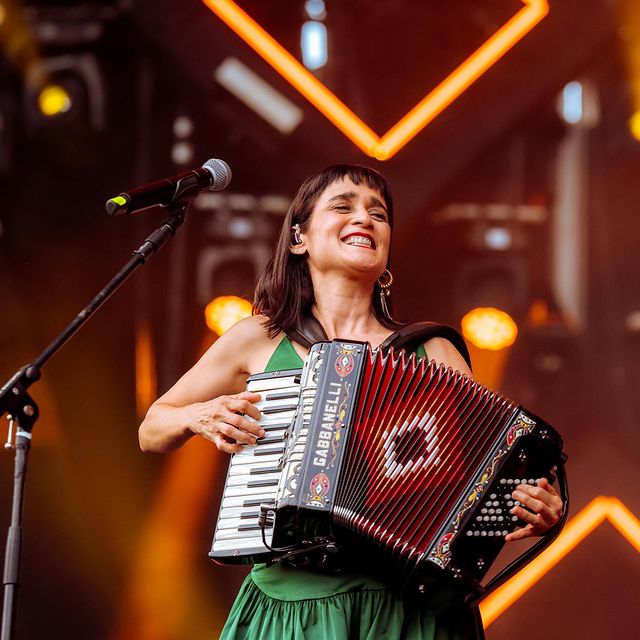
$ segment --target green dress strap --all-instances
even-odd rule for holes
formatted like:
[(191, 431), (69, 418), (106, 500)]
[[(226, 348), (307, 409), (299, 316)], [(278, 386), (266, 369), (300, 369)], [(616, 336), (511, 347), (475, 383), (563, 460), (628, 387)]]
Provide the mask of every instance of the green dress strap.
[[(303, 360), (295, 350), (289, 337), (285, 335), (278, 344), (270, 358), (265, 368), (265, 372), (282, 371), (299, 367), (302, 368), (304, 364)], [(427, 356), (424, 345), (420, 344), (415, 350), (416, 358), (426, 358)]]
[(284, 371), (288, 369), (299, 368), (303, 367), (303, 361), (294, 348), (288, 336), (284, 336), (272, 354), (265, 368), (265, 373), (276, 371)]

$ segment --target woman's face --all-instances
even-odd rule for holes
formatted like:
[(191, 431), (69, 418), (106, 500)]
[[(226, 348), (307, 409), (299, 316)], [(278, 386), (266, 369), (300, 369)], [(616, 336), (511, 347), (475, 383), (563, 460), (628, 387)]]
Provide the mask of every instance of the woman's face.
[(390, 229), (387, 210), (381, 194), (362, 183), (357, 185), (346, 177), (329, 185), (320, 196), (313, 210), (309, 226), (302, 236), (310, 269), (328, 273), (333, 271), (369, 274), (372, 281), (376, 280), (383, 272), (387, 265), (390, 240)]

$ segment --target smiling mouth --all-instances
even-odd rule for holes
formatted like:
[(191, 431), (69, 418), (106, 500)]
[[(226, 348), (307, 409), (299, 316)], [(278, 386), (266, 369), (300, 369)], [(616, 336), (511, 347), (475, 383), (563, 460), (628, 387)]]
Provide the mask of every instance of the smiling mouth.
[(342, 241), (351, 246), (357, 246), (371, 249), (375, 249), (375, 243), (370, 238), (358, 235), (351, 235)]

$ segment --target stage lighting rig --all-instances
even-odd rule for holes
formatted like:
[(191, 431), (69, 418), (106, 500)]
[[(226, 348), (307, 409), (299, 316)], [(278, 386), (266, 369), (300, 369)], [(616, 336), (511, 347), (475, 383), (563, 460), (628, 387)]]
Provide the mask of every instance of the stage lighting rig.
[(98, 2), (52, 4), (32, 1), (26, 4), (23, 11), (30, 36), (33, 40), (36, 52), (24, 69), (24, 106), (27, 131), (32, 133), (41, 126), (53, 123), (78, 122), (83, 117), (93, 131), (102, 131), (105, 126), (105, 82), (102, 69), (95, 50), (103, 39), (108, 24), (121, 15), (122, 11), (116, 3)]
[(534, 282), (537, 276), (532, 259), (533, 248), (537, 243), (532, 241), (531, 234), (546, 223), (549, 215), (545, 206), (536, 204), (478, 203), (450, 204), (432, 216), (432, 225), (446, 225), (455, 229), (465, 248), (465, 259), (460, 260), (454, 279), (454, 303), (456, 318), (461, 321), (464, 334), (471, 342), (484, 349), (500, 349), (515, 343), (519, 326), (527, 317), (533, 293), (537, 286)]
[(278, 194), (266, 194), (261, 196), (245, 193), (220, 193), (204, 192), (194, 202), (194, 208), (201, 214), (199, 218), (203, 223), (199, 246), (196, 251), (196, 295), (198, 304), (204, 306), (217, 296), (237, 295), (250, 296), (257, 278), (271, 257), (272, 248), (291, 200)]
[(46, 123), (67, 123), (78, 118), (83, 113), (93, 131), (103, 131), (105, 124), (105, 90), (101, 70), (93, 53), (83, 52), (41, 59), (32, 63), (26, 73), (24, 91), (27, 129), (31, 132)]

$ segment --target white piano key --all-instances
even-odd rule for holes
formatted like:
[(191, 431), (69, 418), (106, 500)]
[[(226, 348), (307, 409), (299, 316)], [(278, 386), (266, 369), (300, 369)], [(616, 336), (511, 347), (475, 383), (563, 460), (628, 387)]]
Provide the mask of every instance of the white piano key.
[(219, 515), (219, 519), (227, 518), (232, 517), (239, 517), (244, 514), (255, 513), (259, 513), (260, 509), (259, 506), (251, 507), (241, 507), (230, 507), (221, 509)]
[(237, 465), (251, 465), (265, 462), (273, 463), (278, 461), (282, 457), (282, 453), (274, 453), (267, 455), (255, 457), (252, 452), (243, 455), (243, 452), (239, 452), (233, 456), (230, 464), (234, 467)]
[[(221, 510), (228, 508), (238, 507), (251, 508), (259, 508), (259, 505), (251, 506), (245, 506), (246, 503), (252, 496), (240, 495), (238, 496), (234, 496), (224, 497), (221, 503)], [(272, 496), (266, 495), (255, 496), (255, 499), (265, 503), (270, 503), (275, 497), (275, 491)]]
[[(237, 475), (249, 475), (250, 469), (245, 468), (246, 465), (230, 465), (228, 476)], [(276, 467), (276, 463), (272, 462), (264, 462), (260, 461), (251, 466), (251, 469), (258, 471), (265, 469), (270, 469)]]
[(256, 526), (258, 525), (258, 517), (251, 519), (242, 519), (236, 516), (232, 517), (221, 517), (218, 523), (217, 529), (218, 531), (232, 529), (238, 530), (241, 525), (250, 524)]
[(244, 540), (253, 538), (254, 540), (262, 542), (262, 535), (259, 529), (248, 531), (240, 531), (233, 529), (226, 529), (216, 531), (216, 540), (220, 541), (223, 540)]
[(249, 381), (247, 385), (247, 390), (257, 393), (266, 393), (273, 390), (299, 389), (300, 385), (294, 382), (294, 376), (289, 377), (277, 378)]
[(227, 480), (227, 486), (249, 486), (250, 483), (263, 482), (277, 482), (279, 479), (281, 474), (278, 472), (271, 474), (248, 474), (229, 476)]
[(263, 444), (259, 442), (254, 445), (243, 445), (241, 450), (237, 455), (241, 454), (244, 457), (254, 457), (257, 455), (259, 460), (263, 456), (279, 453), (281, 454), (284, 446), (284, 442), (276, 443), (275, 441), (268, 444)]
[(246, 496), (259, 497), (265, 495), (269, 495), (273, 494), (277, 491), (277, 487), (258, 487), (236, 486), (229, 486), (225, 492), (225, 497)]
[[(269, 399), (265, 398), (258, 401), (254, 403), (254, 406), (262, 411), (262, 410), (266, 408), (270, 410), (274, 409), (278, 409), (284, 407), (289, 407), (293, 406), (297, 407), (298, 402), (297, 398), (288, 397), (290, 398)], [(294, 412), (296, 409), (287, 409)]]

